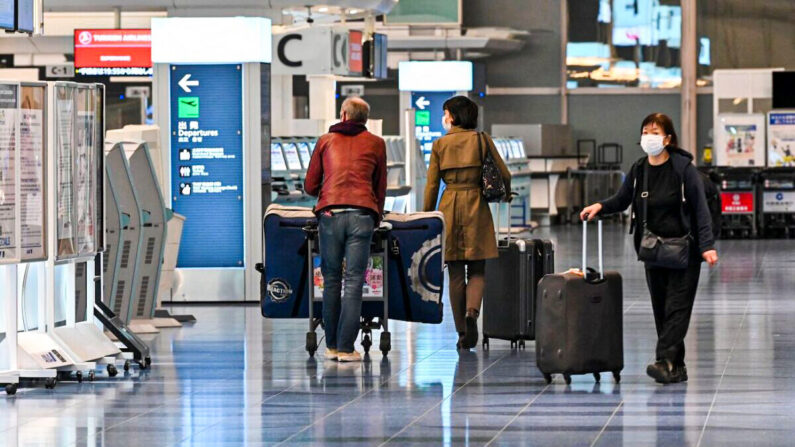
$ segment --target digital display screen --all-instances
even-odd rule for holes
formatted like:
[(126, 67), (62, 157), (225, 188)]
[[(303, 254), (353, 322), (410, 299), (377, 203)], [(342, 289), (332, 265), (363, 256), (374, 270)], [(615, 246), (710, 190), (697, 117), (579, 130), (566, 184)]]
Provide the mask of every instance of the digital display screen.
[(525, 151), (524, 153), (523, 142), (520, 140), (512, 140), (513, 152), (515, 158), (525, 158), (526, 156)]
[(15, 29), (15, 4), (14, 0), (0, 0), (0, 29), (13, 30)]
[(33, 34), (34, 28), (34, 4), (33, 0), (17, 0), (16, 5), (16, 30)]
[(272, 171), (286, 171), (287, 167), (282, 150), (281, 144), (277, 143), (271, 143), (271, 167)]
[(473, 87), (473, 63), (468, 61), (401, 61), (399, 65), (398, 85), (400, 91), (422, 92), (444, 92), (471, 91)]
[(285, 143), (281, 146), (283, 147), (289, 170), (301, 170), (302, 168), (297, 149), (295, 143)]
[[(132, 68), (152, 68), (151, 51), (151, 32), (147, 29), (77, 29), (74, 33), (74, 64), (77, 69), (86, 68), (100, 69), (105, 68), (123, 69)], [(80, 74), (94, 74), (80, 70)]]
[(310, 149), (309, 148), (309, 144), (305, 142), (299, 142), (298, 147), (299, 155), (304, 166), (304, 169), (308, 169), (309, 164), (311, 159)]

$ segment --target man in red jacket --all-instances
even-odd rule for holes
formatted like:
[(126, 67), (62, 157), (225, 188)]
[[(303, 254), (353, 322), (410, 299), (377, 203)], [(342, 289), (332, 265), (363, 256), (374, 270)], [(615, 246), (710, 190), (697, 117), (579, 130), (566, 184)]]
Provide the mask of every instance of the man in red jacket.
[[(323, 298), (323, 319), (327, 344), (326, 358), (343, 362), (360, 361), (362, 356), (353, 348), (358, 335), (364, 278), (369, 259), (371, 238), (383, 212), (386, 192), (386, 151), (384, 139), (369, 133), (365, 126), (369, 113), (369, 105), (360, 98), (350, 97), (343, 102), (341, 110), (341, 122), (333, 126), (318, 141), (310, 162), (304, 186), (305, 191), (310, 195), (319, 197), (315, 208), (319, 222), (319, 246), (324, 283)], [(344, 277), (344, 300), (341, 296), (343, 273)]]

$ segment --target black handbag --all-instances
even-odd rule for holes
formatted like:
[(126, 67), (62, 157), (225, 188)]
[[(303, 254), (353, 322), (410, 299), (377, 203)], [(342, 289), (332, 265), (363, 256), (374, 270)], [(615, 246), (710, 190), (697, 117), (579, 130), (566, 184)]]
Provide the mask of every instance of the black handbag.
[[(641, 238), (640, 246), (638, 250), (638, 259), (649, 266), (676, 269), (683, 269), (688, 267), (690, 260), (690, 253), (691, 235), (689, 233), (681, 237), (669, 237), (669, 238), (658, 236), (648, 229), (647, 221), (648, 209), (648, 168), (645, 164), (644, 169), (643, 190), (641, 194), (641, 199), (643, 202), (643, 232)], [(683, 192), (683, 202), (684, 200), (684, 190)]]
[[(485, 200), (490, 203), (502, 201), (506, 196), (506, 188), (500, 172), (491, 154), (491, 151), (487, 149), (483, 157), (481, 179), (481, 191)], [(478, 148), (481, 154), (483, 153), (482, 139), (482, 135), (479, 131), (477, 134), (478, 142)]]

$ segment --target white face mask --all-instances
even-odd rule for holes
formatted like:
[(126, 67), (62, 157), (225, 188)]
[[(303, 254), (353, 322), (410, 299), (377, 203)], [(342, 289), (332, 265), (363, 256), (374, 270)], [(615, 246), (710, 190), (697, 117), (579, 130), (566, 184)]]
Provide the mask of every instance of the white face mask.
[(445, 116), (443, 116), (442, 119), (442, 127), (443, 127), (445, 131), (449, 131), (452, 127), (452, 124), (445, 119)]
[(664, 138), (662, 135), (646, 134), (647, 135), (642, 135), (640, 144), (642, 148), (648, 155), (655, 156), (660, 154), (663, 150), (665, 146), (663, 142)]

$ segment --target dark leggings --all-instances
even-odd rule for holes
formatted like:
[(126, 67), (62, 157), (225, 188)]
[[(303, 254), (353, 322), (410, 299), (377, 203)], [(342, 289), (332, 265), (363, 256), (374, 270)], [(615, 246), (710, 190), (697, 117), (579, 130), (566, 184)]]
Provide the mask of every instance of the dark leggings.
[(693, 260), (686, 269), (675, 269), (646, 267), (646, 274), (647, 283), (650, 291), (658, 338), (656, 349), (656, 357), (658, 361), (668, 360), (675, 366), (684, 366), (685, 348), (684, 340), (688, 330), (700, 275), (701, 263)]
[(477, 261), (452, 261), (447, 263), (450, 283), (449, 290), (450, 300), (456, 328), (459, 333), (463, 333), (466, 327), (465, 320), (467, 309), (476, 309), (479, 313), (481, 306), (485, 285), (485, 260)]

